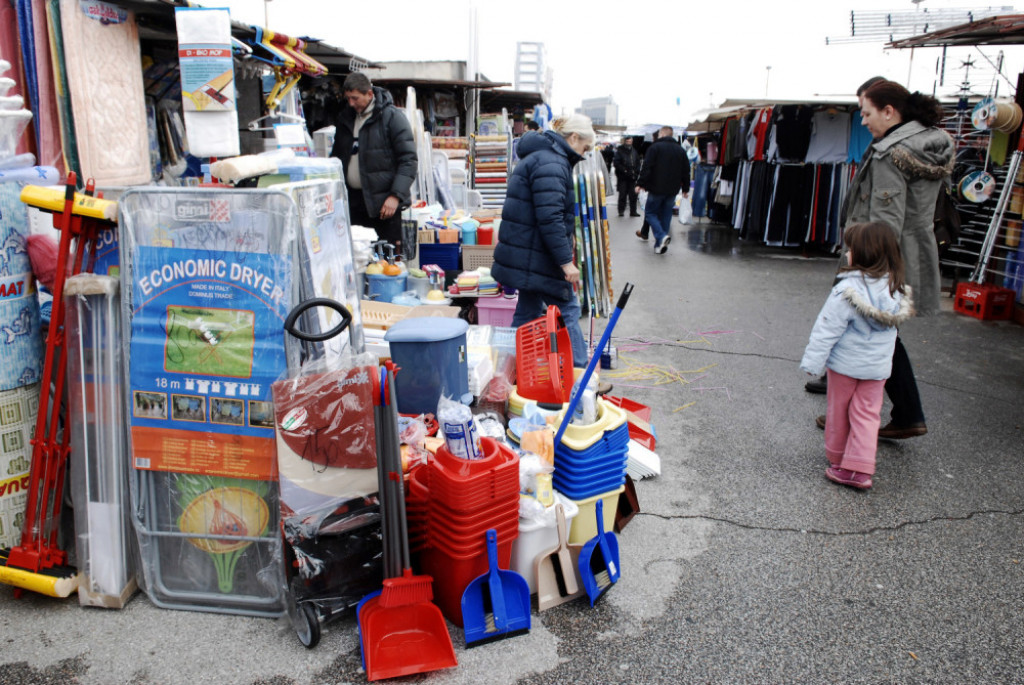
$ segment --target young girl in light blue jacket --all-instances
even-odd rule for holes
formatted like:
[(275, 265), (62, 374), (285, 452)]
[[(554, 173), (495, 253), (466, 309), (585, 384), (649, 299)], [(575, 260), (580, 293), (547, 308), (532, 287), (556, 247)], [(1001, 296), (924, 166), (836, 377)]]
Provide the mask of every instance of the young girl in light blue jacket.
[(825, 475), (834, 482), (865, 490), (872, 487), (884, 384), (890, 373), (898, 325), (913, 315), (909, 287), (905, 285), (903, 262), (895, 232), (885, 223), (874, 222), (847, 226), (843, 237), (847, 248), (847, 265), (841, 267), (834, 286), (814, 325), (800, 368), (816, 377), (827, 367), (828, 379), (825, 448), (830, 465)]

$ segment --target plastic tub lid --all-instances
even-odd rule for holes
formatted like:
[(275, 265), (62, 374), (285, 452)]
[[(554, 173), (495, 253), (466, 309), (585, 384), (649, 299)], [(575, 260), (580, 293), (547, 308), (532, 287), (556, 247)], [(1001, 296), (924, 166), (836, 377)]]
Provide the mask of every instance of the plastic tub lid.
[(469, 325), (467, 321), (458, 318), (436, 317), (417, 317), (400, 320), (390, 327), (385, 335), (385, 340), (389, 342), (417, 342), (415, 343), (446, 341), (467, 333)]

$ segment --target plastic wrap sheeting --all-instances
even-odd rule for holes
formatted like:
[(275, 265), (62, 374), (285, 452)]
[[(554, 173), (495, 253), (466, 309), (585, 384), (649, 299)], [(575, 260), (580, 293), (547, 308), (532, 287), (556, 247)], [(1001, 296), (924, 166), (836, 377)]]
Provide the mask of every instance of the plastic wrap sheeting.
[(114, 608), (122, 608), (136, 588), (135, 575), (136, 561), (134, 537), (130, 521), (126, 427), (123, 414), (120, 333), (120, 308), (117, 280), (108, 276), (81, 274), (67, 279), (64, 291), (67, 301), (65, 330), (68, 349), (68, 424), (71, 428), (71, 495), (74, 508), (78, 566), (83, 575), (79, 590), (79, 604)]
[(298, 223), (294, 201), (280, 191), (147, 188), (127, 191), (119, 203), (120, 213), (125, 361), (130, 389), (125, 399), (129, 418), (133, 510), (146, 589), (152, 601), (160, 606), (255, 615), (278, 615), (283, 611), (276, 454), (271, 384), (290, 367), (282, 324), (298, 299)]
[[(339, 336), (319, 344), (307, 347), (311, 357), (326, 355), (328, 359), (337, 360), (351, 345), (351, 351), (362, 352), (364, 348), (360, 303), (361, 299), (361, 283), (357, 278), (355, 265), (346, 190), (344, 185), (339, 179), (331, 178), (282, 184), (274, 187), (288, 193), (295, 203), (298, 211), (301, 239), (301, 300), (307, 300), (319, 297), (328, 297), (346, 306), (353, 317), (349, 328)], [(340, 321), (340, 315), (325, 306), (307, 311), (302, 324), (303, 331), (317, 333), (334, 328)], [(340, 162), (333, 160), (338, 168), (340, 173)]]

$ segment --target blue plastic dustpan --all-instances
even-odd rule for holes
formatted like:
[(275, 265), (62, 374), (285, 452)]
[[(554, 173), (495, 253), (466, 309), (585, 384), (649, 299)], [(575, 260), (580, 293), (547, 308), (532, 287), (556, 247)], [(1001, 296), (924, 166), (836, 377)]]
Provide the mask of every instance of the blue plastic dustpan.
[(530, 591), (527, 581), (517, 572), (500, 569), (498, 565), (497, 536), (495, 529), (487, 529), (486, 542), (489, 565), (489, 571), (470, 582), (464, 591), (461, 602), (466, 646), (470, 647), (524, 633), (530, 629)]
[(361, 655), (361, 663), (365, 672), (366, 666), (365, 654), (366, 650), (363, 641), (363, 622), (361, 616), (364, 606), (371, 600), (375, 598), (379, 598), (383, 590), (377, 590), (367, 595), (360, 600), (356, 607), (357, 629), (359, 640)]
[(603, 500), (597, 499), (595, 508), (597, 531), (596, 536), (585, 543), (579, 557), (578, 564), (581, 578), (592, 607), (595, 603), (620, 577), (618, 543), (615, 534), (604, 530), (603, 515)]

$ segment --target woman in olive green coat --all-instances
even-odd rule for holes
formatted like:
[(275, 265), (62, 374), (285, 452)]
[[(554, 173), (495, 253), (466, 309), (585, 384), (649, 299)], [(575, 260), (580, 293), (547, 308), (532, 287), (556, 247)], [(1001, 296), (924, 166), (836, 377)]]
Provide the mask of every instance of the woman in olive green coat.
[(874, 138), (849, 191), (846, 218), (847, 224), (883, 221), (897, 233), (906, 269), (906, 281), (912, 288), (915, 307), (918, 314), (933, 314), (939, 310), (940, 282), (938, 247), (934, 235), (933, 219), (937, 198), (943, 182), (951, 173), (954, 162), (954, 143), (948, 134), (935, 127), (943, 115), (936, 99), (917, 93), (911, 94), (899, 84), (883, 81), (868, 88), (863, 95), (862, 120)]

